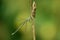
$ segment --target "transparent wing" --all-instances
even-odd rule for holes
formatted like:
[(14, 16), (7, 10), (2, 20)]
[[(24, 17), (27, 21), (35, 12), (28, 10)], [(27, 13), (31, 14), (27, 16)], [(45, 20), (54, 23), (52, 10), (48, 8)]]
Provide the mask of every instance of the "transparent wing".
[(19, 29), (21, 29), (24, 25), (25, 24), (28, 22), (31, 22), (29, 21), (33, 19), (30, 17), (28, 17), (24, 22), (20, 23), (20, 24), (17, 30), (16, 30), (10, 35), (14, 35), (17, 31), (18, 33)]

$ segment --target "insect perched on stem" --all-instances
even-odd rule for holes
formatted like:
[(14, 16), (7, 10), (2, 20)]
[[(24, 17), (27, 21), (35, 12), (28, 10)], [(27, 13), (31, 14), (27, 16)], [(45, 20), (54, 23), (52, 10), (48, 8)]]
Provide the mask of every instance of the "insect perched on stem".
[(34, 22), (36, 11), (36, 4), (34, 0), (32, 6), (32, 11), (30, 16), (22, 23), (21, 24), (18, 29), (11, 34), (12, 35), (13, 35), (17, 32), (19, 31), (19, 30), (25, 23), (30, 21), (31, 19), (33, 21), (32, 26), (33, 36), (33, 40), (37, 39), (35, 37), (35, 27)]

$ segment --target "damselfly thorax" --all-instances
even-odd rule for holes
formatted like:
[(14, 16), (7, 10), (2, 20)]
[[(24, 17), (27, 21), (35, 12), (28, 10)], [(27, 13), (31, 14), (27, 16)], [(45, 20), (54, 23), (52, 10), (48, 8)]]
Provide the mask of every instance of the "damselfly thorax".
[(35, 18), (36, 10), (36, 4), (34, 0), (32, 7), (32, 11), (31, 16), (33, 18)]

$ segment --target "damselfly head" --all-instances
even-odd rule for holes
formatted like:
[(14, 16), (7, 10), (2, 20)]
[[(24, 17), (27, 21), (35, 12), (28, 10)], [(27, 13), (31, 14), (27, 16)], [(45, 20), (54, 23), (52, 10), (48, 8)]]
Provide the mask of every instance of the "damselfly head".
[(36, 4), (34, 0), (32, 5), (33, 9), (36, 9)]

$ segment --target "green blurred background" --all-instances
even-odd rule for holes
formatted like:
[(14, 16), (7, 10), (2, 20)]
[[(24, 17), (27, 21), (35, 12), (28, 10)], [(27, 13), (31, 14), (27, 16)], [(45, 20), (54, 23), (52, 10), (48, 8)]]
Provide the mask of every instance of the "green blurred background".
[[(31, 4), (33, 0), (32, 1), (30, 0), (0, 0), (0, 40), (32, 40), (33, 39), (32, 34), (32, 26), (31, 28), (32, 24), (32, 20), (31, 22), (27, 22), (16, 34), (12, 36), (11, 33), (13, 33), (19, 26), (24, 20), (25, 22), (25, 18), (26, 19), (30, 16), (31, 12)], [(36, 0), (36, 7), (37, 5), (36, 12), (35, 24), (36, 32), (36, 40), (60, 40), (60, 0)]]

